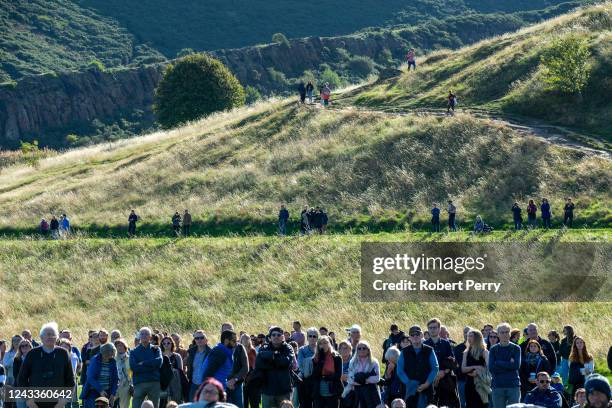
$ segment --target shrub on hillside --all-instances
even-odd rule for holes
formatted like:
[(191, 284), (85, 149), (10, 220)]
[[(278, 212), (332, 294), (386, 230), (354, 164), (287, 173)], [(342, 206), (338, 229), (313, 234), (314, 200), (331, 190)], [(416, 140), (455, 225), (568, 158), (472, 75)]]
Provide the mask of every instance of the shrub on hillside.
[(543, 79), (545, 83), (549, 85), (552, 90), (556, 90), (564, 93), (581, 95), (582, 91), (587, 84), (590, 72), (589, 58), (590, 54), (589, 46), (587, 40), (573, 33), (560, 38), (554, 39), (551, 44), (542, 57), (541, 60), (543, 67)]
[(342, 86), (342, 80), (339, 75), (330, 68), (328, 66), (321, 74), (318, 83), (321, 84), (329, 83), (329, 85), (333, 88), (337, 88), (341, 86)]
[(355, 56), (350, 59), (347, 66), (351, 73), (359, 77), (365, 78), (373, 72), (374, 68), (374, 63), (372, 59), (366, 56)]
[(244, 105), (245, 101), (245, 91), (237, 79), (220, 61), (205, 54), (193, 54), (180, 59), (167, 67), (163, 77), (158, 86), (155, 94), (154, 111), (160, 124), (165, 128), (173, 127), (185, 122), (197, 119), (212, 113)]
[(258, 89), (250, 85), (245, 88), (246, 104), (250, 104), (249, 105), (254, 103), (262, 98), (261, 94)]

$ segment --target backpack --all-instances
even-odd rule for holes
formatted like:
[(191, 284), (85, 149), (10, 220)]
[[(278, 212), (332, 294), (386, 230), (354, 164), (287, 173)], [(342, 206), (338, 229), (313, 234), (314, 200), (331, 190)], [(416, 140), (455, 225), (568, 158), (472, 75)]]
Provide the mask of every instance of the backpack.
[(173, 378), (173, 374), (172, 365), (170, 360), (168, 356), (163, 355), (163, 362), (160, 368), (160, 386), (161, 390), (166, 390), (169, 386)]

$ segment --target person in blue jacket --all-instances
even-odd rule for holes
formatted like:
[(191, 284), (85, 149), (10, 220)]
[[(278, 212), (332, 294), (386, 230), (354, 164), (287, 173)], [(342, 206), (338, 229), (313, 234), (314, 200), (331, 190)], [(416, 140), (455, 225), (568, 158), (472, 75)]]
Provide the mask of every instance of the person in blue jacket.
[(551, 208), (549, 203), (547, 199), (543, 197), (540, 207), (541, 215), (543, 223), (543, 227), (546, 228), (551, 228)]
[(437, 203), (434, 203), (431, 211), (432, 217), (431, 221), (433, 228), (433, 232), (440, 232), (440, 208), (439, 208)]
[(551, 379), (548, 373), (544, 371), (537, 373), (537, 386), (526, 395), (524, 402), (526, 404), (530, 404), (546, 408), (562, 408), (562, 395), (551, 387)]
[(152, 330), (147, 327), (142, 327), (139, 332), (139, 345), (130, 352), (129, 360), (130, 368), (133, 373), (132, 381), (134, 386), (134, 391), (132, 407), (140, 407), (145, 399), (145, 397), (152, 401), (154, 408), (158, 408), (160, 399), (161, 388), (160, 379), (160, 369), (163, 363), (163, 358), (160, 348), (151, 344)]
[(100, 353), (95, 355), (90, 361), (87, 370), (87, 379), (82, 389), (80, 397), (83, 401), (83, 408), (94, 408), (96, 398), (101, 397), (107, 397), (111, 406), (114, 402), (117, 392), (119, 380), (117, 367), (115, 358), (116, 352), (115, 346), (111, 343), (106, 343), (100, 347)]
[(521, 366), (521, 348), (517, 345), (510, 342), (511, 326), (507, 323), (502, 323), (497, 327), (497, 331), (499, 338), (499, 343), (493, 346), (489, 352), (489, 356), (488, 367), (492, 377), (492, 405), (495, 407), (503, 407), (514, 404), (519, 403), (520, 399), (520, 375), (519, 370)]
[(223, 330), (220, 341), (209, 353), (204, 363), (204, 373), (203, 378), (207, 378), (211, 377), (216, 379), (223, 385), (225, 390), (227, 390), (227, 381), (232, 371), (233, 355), (233, 351), (236, 346), (237, 340), (237, 334), (231, 330)]
[(402, 349), (397, 364), (397, 374), (402, 382), (406, 385), (406, 398), (408, 408), (425, 408), (433, 398), (433, 382), (438, 374), (439, 368), (438, 362), (435, 351), (432, 347), (423, 344), (423, 332), (419, 326), (412, 326), (409, 330), (409, 336), (412, 344)]

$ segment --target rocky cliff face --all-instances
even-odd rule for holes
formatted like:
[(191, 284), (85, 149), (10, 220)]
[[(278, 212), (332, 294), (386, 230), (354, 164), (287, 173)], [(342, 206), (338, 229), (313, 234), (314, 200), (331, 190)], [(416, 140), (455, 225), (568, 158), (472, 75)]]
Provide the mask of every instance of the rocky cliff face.
[(14, 84), (0, 86), (0, 147), (16, 147), (20, 140), (58, 129), (65, 129), (67, 135), (71, 129), (94, 120), (114, 117), (129, 109), (147, 109), (151, 106), (155, 87), (162, 75), (163, 65), (142, 67), (138, 69), (109, 72), (92, 71), (63, 73), (56, 75), (46, 75), (27, 77)]

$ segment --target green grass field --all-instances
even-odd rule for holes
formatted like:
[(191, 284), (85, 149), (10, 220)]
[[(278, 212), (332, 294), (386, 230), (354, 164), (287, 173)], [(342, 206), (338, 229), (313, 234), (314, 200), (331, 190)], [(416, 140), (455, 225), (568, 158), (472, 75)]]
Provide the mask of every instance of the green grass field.
[(495, 233), (484, 238), (473, 238), (466, 234), (387, 234), (341, 235), (280, 238), (275, 237), (159, 239), (78, 239), (62, 241), (30, 240), (0, 240), (0, 308), (3, 312), (1, 333), (19, 332), (23, 327), (37, 327), (45, 319), (57, 319), (61, 327), (70, 327), (80, 341), (87, 329), (94, 327), (119, 328), (124, 333), (132, 333), (141, 325), (146, 324), (187, 334), (196, 327), (202, 327), (215, 338), (220, 324), (227, 319), (247, 332), (262, 332), (269, 324), (279, 323), (288, 328), (293, 319), (300, 319), (305, 326), (325, 325), (338, 333), (358, 321), (364, 329), (364, 338), (381, 345), (390, 323), (396, 321), (404, 327), (414, 323), (424, 324), (429, 317), (438, 316), (449, 328), (454, 338), (458, 338), (464, 324), (480, 327), (486, 322), (509, 321), (518, 328), (532, 321), (538, 322), (544, 330), (561, 329), (563, 324), (573, 324), (599, 358), (603, 357), (609, 345), (604, 339), (612, 338), (612, 303), (606, 303), (396, 303), (360, 303), (359, 250), (361, 241), (398, 241), (545, 240), (609, 242), (611, 232), (607, 231), (532, 232), (515, 234)]

